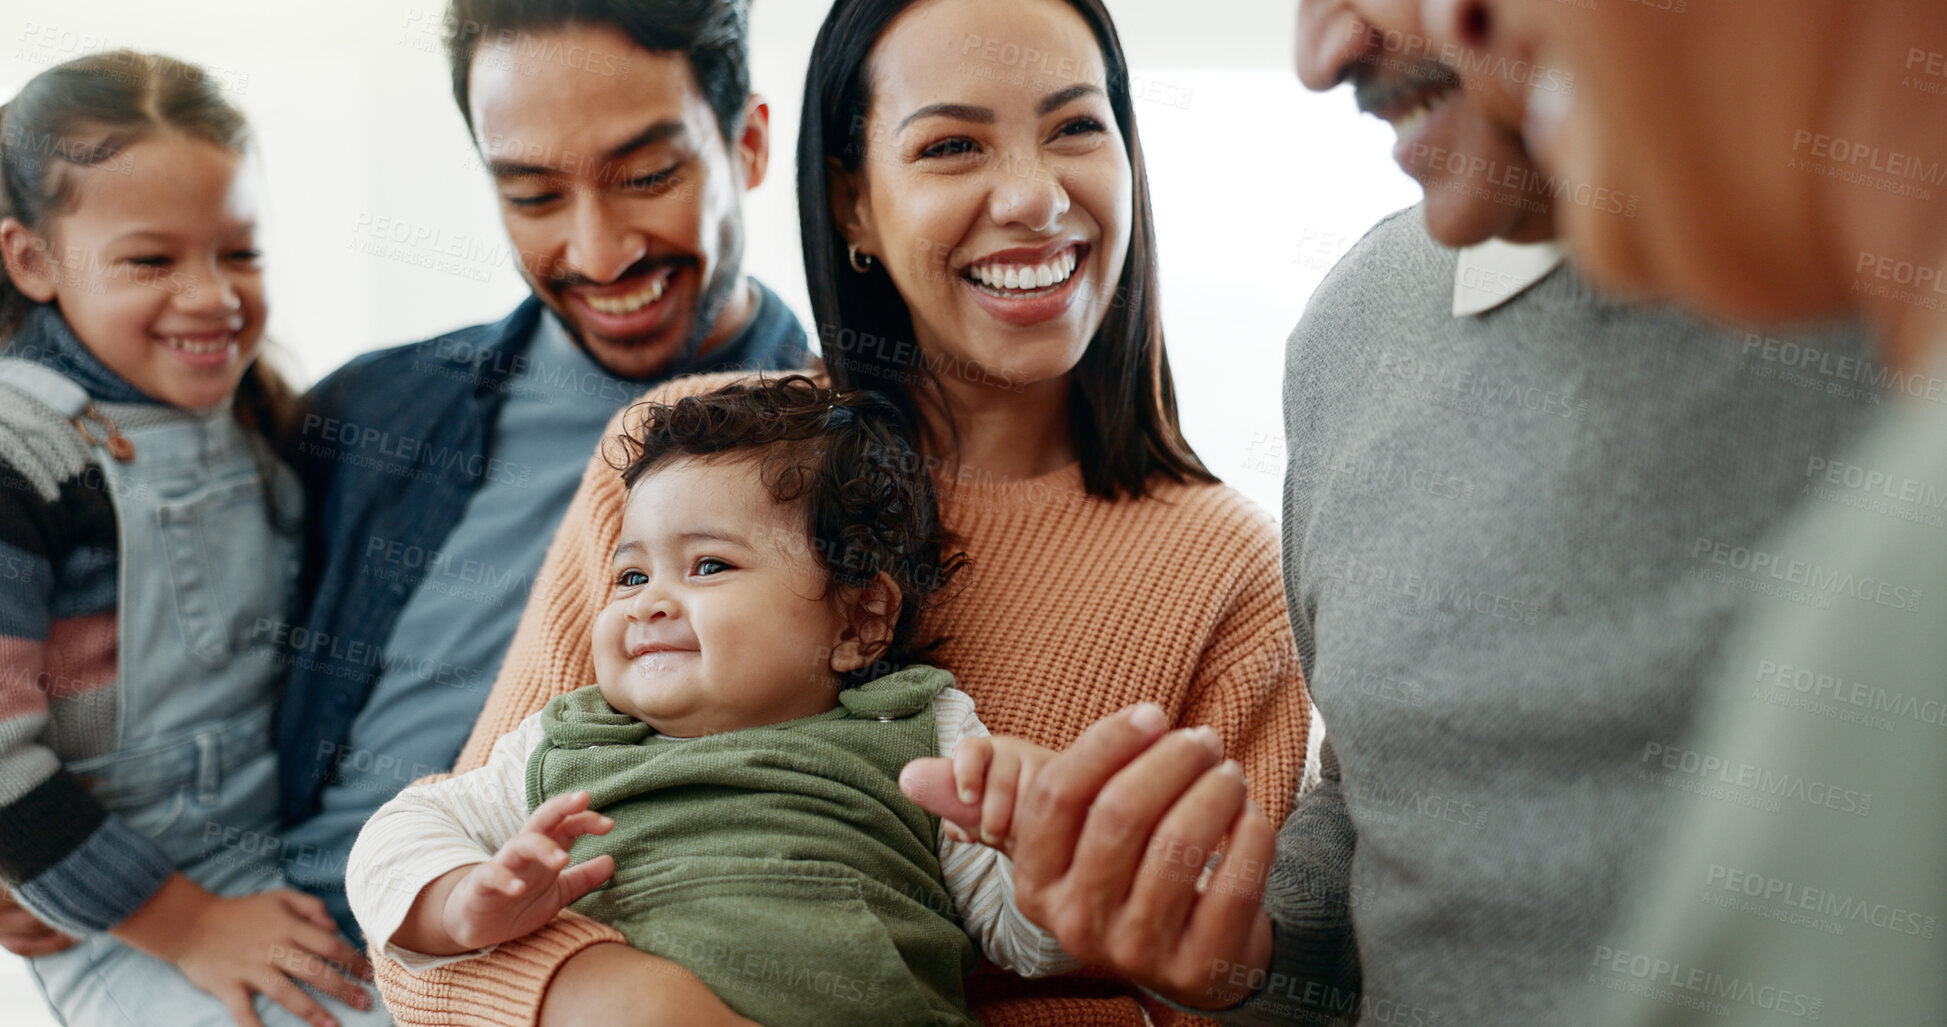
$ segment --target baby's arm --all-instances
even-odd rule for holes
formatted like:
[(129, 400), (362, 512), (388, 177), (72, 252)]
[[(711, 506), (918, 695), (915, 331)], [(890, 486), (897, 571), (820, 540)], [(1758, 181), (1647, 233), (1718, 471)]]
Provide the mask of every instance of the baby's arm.
[(904, 784), (912, 773), (959, 791), (966, 806), (980, 810), (962, 825), (943, 819), (939, 850), (945, 884), (961, 914), (962, 926), (990, 961), (1024, 977), (1042, 977), (1078, 969), (1081, 964), (1061, 948), (1052, 934), (1023, 917), (1014, 899), (1012, 861), (1001, 851), (973, 841), (970, 831), (1004, 838), (1017, 798), (1030, 783), (1036, 770), (1055, 754), (1018, 738), (992, 736), (975, 715), (971, 698), (954, 689), (940, 696), (938, 738), (942, 755), (949, 759), (916, 761), (901, 778)]
[[(537, 713), (496, 742), (487, 763), (475, 771), (438, 781), (408, 787), (378, 811), (360, 833), (349, 860), (346, 884), (349, 900), (370, 944), (415, 973), (483, 953), (434, 944), (442, 952), (431, 953), (408, 942), (438, 942), (440, 937), (427, 937), (426, 908), (438, 910), (469, 870), (486, 864), (522, 833), (528, 819), (525, 779), (527, 759), (544, 732)], [(421, 903), (426, 892), (438, 891), (439, 904)]]
[(536, 808), (522, 828), (487, 861), (451, 869), (420, 890), (390, 941), (394, 946), (434, 956), (460, 955), (524, 936), (547, 924), (562, 910), (609, 878), (614, 871), (614, 858), (606, 853), (567, 870), (570, 849), (579, 835), (607, 833), (614, 821), (588, 809), (589, 793), (575, 792), (553, 797)]

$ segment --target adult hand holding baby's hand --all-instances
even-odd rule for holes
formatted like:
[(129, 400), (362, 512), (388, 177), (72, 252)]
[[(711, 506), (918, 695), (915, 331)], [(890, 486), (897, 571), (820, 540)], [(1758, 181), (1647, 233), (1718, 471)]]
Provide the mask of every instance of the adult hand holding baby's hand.
[(569, 869), (569, 847), (583, 834), (606, 834), (613, 826), (612, 819), (588, 809), (590, 795), (584, 791), (559, 795), (541, 804), (511, 839), (489, 861), (473, 866), (447, 896), (441, 919), (447, 934), (464, 952), (520, 937), (543, 927), (565, 908), (608, 879), (614, 872), (614, 859), (606, 853)]
[[(1232, 984), (1233, 979), (1260, 983), (1271, 956), (1272, 928), (1259, 903), (1275, 848), (1275, 830), (1248, 799), (1243, 775), (1236, 762), (1224, 760), (1220, 739), (1208, 728), (1171, 731), (1160, 708), (1144, 703), (1102, 718), (1067, 749), (1038, 765), (1014, 802), (1001, 847), (1013, 859), (1016, 899), (1027, 918), (1051, 931), (1069, 953), (1086, 963), (1107, 967), (1177, 1003), (1205, 1009), (1225, 1009), (1248, 997), (1252, 986)], [(906, 795), (944, 819), (985, 826), (985, 808), (959, 800), (945, 759), (915, 760), (900, 776)], [(1220, 845), (1224, 855), (1213, 869), (1208, 862)]]
[[(942, 817), (942, 830), (953, 840), (965, 843), (978, 842), (1006, 851), (1015, 809), (1034, 781), (1039, 770), (1057, 755), (1051, 750), (1016, 737), (980, 735), (961, 738), (951, 759), (931, 758), (913, 761), (901, 774), (901, 785), (909, 795), (930, 793), (939, 797), (934, 801), (917, 800)], [(958, 803), (945, 800), (950, 794)]]

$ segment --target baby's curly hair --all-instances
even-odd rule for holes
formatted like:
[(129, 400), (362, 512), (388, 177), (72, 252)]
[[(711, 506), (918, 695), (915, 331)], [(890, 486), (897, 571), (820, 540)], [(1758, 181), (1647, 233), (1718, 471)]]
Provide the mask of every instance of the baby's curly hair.
[(667, 404), (645, 403), (630, 414), (636, 430), (618, 437), (624, 455), (617, 465), (627, 488), (674, 459), (747, 451), (761, 452), (760, 478), (778, 503), (803, 505), (811, 551), (835, 583), (859, 588), (885, 572), (900, 589), (901, 604), (887, 647), (867, 666), (844, 676), (848, 688), (925, 658), (941, 641), (919, 641), (918, 621), (967, 563), (965, 553), (947, 553), (949, 538), (939, 519), (936, 497), (925, 461), (909, 441), (903, 416), (890, 401), (870, 390), (838, 391), (823, 387), (802, 374), (730, 386)]

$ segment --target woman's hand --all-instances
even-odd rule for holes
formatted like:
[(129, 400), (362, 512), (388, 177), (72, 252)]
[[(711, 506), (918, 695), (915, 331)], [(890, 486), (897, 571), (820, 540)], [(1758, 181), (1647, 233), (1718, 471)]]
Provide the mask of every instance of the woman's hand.
[(195, 986), (220, 1000), (240, 1027), (262, 1027), (253, 1009), (253, 997), (259, 993), (317, 1027), (335, 1027), (337, 1020), (296, 985), (301, 981), (357, 1009), (369, 1009), (372, 999), (352, 978), (371, 979), (370, 965), (342, 938), (320, 899), (298, 892), (280, 889), (239, 898), (217, 897), (180, 874), (173, 874), (151, 900), (110, 933), (132, 946), (176, 965)]
[(76, 939), (60, 932), (42, 922), (29, 911), (14, 901), (9, 890), (0, 886), (0, 948), (24, 958), (48, 955), (70, 948), (77, 943)]
[(760, 1027), (732, 1011), (702, 982), (679, 964), (617, 943), (599, 943), (582, 950), (563, 964), (548, 986), (540, 1013), (540, 1027), (584, 1027), (590, 1023), (631, 1027)]
[[(1275, 846), (1275, 830), (1247, 798), (1244, 777), (1236, 762), (1223, 760), (1220, 740), (1208, 727), (1169, 732), (1161, 709), (1143, 703), (1102, 719), (1036, 772), (1022, 794), (1001, 846), (1013, 858), (1017, 901), (1026, 917), (1052, 932), (1067, 951), (1085, 962), (1106, 967), (1173, 1001), (1204, 1009), (1227, 1008), (1247, 998), (1251, 989), (1232, 981), (1261, 981), (1271, 956), (1272, 926), (1259, 905)], [(901, 776), (906, 794), (940, 816), (958, 820), (977, 815), (937, 770)], [(1225, 836), (1229, 838), (1220, 863), (1209, 865)]]

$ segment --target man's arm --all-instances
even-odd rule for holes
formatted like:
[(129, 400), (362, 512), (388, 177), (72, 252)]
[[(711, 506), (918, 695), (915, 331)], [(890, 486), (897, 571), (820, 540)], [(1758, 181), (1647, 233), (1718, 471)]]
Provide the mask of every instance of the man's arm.
[[(1357, 1008), (1358, 970), (1348, 903), (1353, 834), (1339, 794), (1339, 768), (1328, 742), (1323, 751), (1323, 784), (1304, 797), (1277, 837), (1246, 796), (1243, 776), (1234, 762), (1224, 762), (1213, 731), (1167, 731), (1160, 711), (1145, 703), (1102, 719), (1037, 774), (1003, 844), (1015, 862), (1018, 900), (1031, 919), (1047, 927), (1077, 958), (1116, 971), (1184, 1011), (1241, 1024), (1329, 1021), (1327, 1010)], [(943, 816), (959, 809), (950, 787), (923, 787), (901, 778), (912, 798)], [(1221, 841), (1223, 856), (1213, 869), (1206, 863)]]

